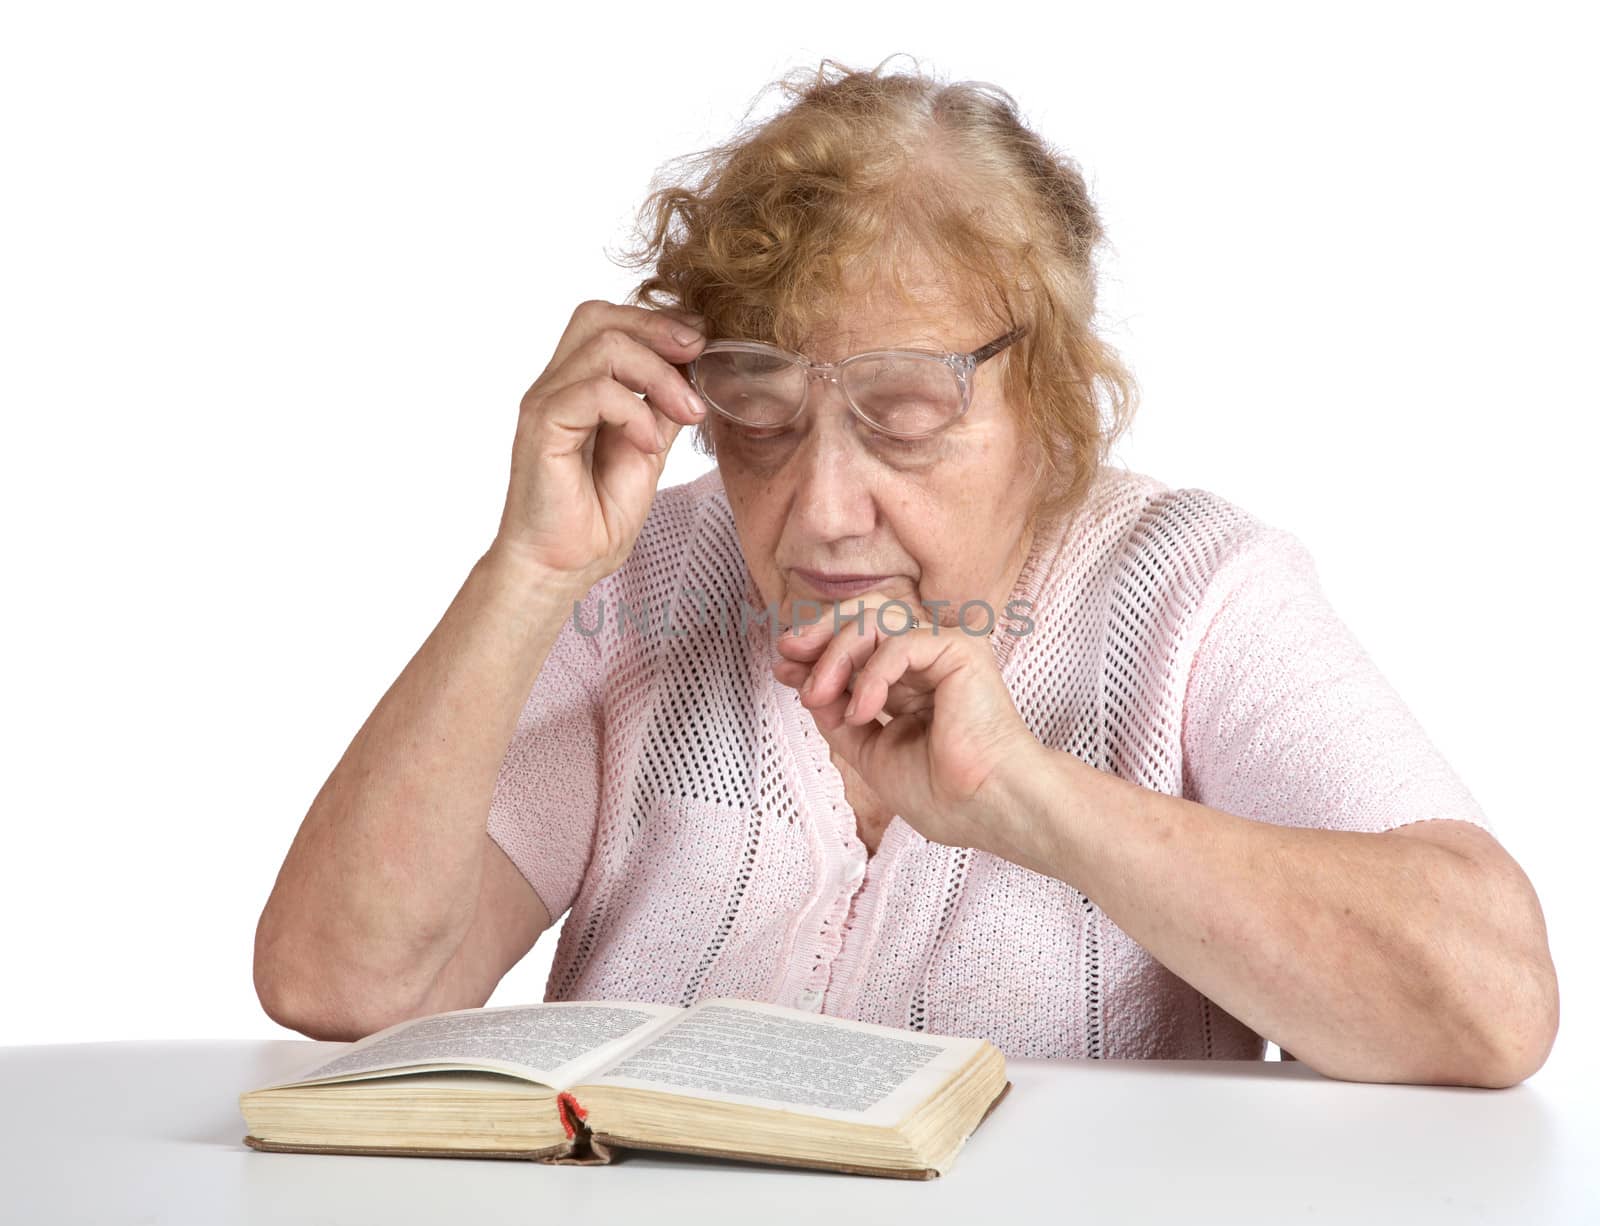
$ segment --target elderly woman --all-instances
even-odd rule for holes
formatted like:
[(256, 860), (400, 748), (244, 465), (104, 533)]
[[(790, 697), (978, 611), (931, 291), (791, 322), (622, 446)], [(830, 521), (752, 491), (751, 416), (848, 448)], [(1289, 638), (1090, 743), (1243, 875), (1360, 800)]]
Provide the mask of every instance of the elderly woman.
[[(362, 727), (303, 820), (257, 929), (255, 984), (270, 1016), (313, 1037), (351, 1039), (411, 1016), (480, 1005), (555, 918), (567, 914), (545, 998), (693, 1001), (731, 995), (935, 1033), (986, 1036), (1010, 1056), (1260, 1058), (1267, 1038), (1330, 1077), (1507, 1087), (1542, 1065), (1557, 1029), (1557, 989), (1537, 895), (1463, 785), (1333, 611), (1299, 540), (1209, 491), (1169, 486), (1106, 462), (1133, 405), (1132, 380), (1093, 328), (1100, 222), (1078, 170), (1020, 122), (1012, 97), (991, 86), (842, 69), (826, 60), (782, 113), (703, 156), (698, 177), (653, 192), (638, 261), (651, 269), (627, 303), (583, 302), (521, 405), (500, 528), (436, 628)], [(697, 480), (657, 491), (666, 451), (685, 425), (716, 466)]]

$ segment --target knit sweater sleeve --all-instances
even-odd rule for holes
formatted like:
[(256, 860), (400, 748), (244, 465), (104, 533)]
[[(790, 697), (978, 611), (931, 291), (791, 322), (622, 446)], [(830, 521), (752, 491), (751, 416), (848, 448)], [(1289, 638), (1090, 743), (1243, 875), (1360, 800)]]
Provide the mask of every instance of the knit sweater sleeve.
[[(601, 796), (603, 717), (600, 637), (580, 632), (579, 620), (569, 613), (527, 698), (497, 776), (488, 814), (487, 832), (515, 864), (545, 904), (554, 923), (568, 910), (577, 894), (591, 855)], [(589, 593), (579, 613), (584, 628), (595, 629), (604, 581)]]
[(1235, 815), (1282, 825), (1373, 832), (1427, 819), (1459, 819), (1494, 830), (1480, 806), (1328, 601), (1307, 548), (1289, 532), (1263, 524), (1225, 555), (1208, 583), (1196, 616), (1199, 635), (1186, 685), (1181, 728), (1184, 797)]

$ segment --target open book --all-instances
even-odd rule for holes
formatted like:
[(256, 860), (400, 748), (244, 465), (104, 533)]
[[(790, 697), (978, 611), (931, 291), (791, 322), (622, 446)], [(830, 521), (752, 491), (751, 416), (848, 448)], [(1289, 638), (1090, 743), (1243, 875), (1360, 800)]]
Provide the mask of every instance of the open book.
[(240, 1094), (250, 1147), (277, 1151), (494, 1157), (588, 1164), (611, 1162), (619, 1148), (675, 1151), (884, 1176), (927, 1179), (947, 1172), (965, 1141), (1010, 1088), (1002, 1053), (987, 1040), (930, 1035), (759, 1002), (716, 997), (685, 1008), (654, 1003), (577, 1001), (460, 1010), (409, 1020), (367, 1036), (293, 1080)]

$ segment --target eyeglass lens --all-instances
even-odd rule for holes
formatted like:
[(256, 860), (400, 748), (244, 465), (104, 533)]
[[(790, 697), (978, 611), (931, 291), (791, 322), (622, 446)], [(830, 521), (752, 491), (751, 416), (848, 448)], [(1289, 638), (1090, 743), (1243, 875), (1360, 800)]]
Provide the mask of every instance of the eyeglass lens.
[[(941, 361), (902, 355), (865, 356), (840, 368), (840, 378), (847, 395), (873, 426), (893, 434), (915, 435), (933, 432), (951, 421), (962, 409), (962, 385), (956, 371)], [(794, 418), (805, 391), (808, 374), (806, 367), (775, 355), (736, 351), (715, 351), (701, 355), (694, 367), (701, 392), (714, 408), (739, 423), (758, 428), (782, 426)]]

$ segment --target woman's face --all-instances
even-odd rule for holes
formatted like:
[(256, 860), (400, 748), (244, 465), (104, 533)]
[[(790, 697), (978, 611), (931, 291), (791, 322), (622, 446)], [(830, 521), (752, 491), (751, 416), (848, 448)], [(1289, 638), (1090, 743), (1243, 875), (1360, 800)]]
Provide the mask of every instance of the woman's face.
[[(1034, 488), (1024, 432), (1000, 388), (1004, 351), (976, 368), (971, 406), (956, 423), (930, 438), (906, 442), (878, 435), (852, 414), (839, 386), (831, 381), (814, 380), (800, 421), (776, 438), (752, 438), (738, 426), (712, 412), (709, 429), (747, 563), (767, 607), (776, 607), (779, 626), (800, 619), (829, 621), (832, 601), (851, 609), (850, 595), (820, 585), (805, 573), (882, 576), (870, 589), (919, 603), (950, 601), (938, 619), (953, 626), (963, 601), (986, 601), (998, 628), (1007, 617), (1004, 605), (1031, 545), (1026, 524)], [(814, 361), (836, 361), (870, 349), (916, 348), (963, 353), (973, 351), (1003, 333), (966, 316), (939, 288), (915, 280), (918, 305), (913, 311), (895, 300), (846, 296), (847, 306), (803, 350)], [(965, 623), (979, 633), (987, 627), (982, 610), (970, 609)], [(795, 600), (814, 602), (795, 611)]]

